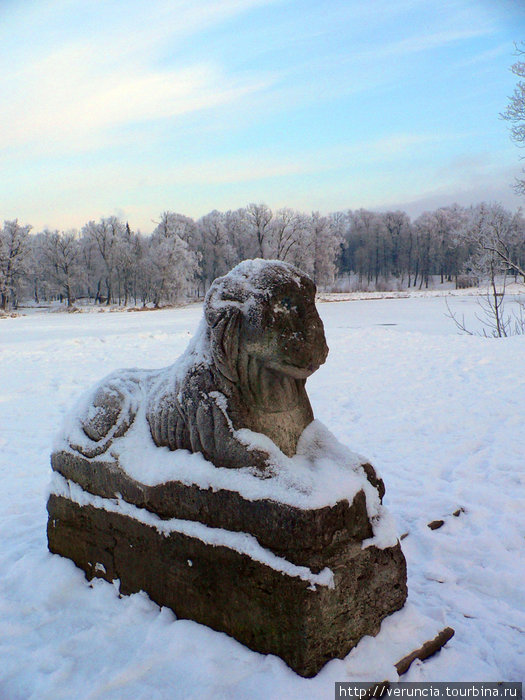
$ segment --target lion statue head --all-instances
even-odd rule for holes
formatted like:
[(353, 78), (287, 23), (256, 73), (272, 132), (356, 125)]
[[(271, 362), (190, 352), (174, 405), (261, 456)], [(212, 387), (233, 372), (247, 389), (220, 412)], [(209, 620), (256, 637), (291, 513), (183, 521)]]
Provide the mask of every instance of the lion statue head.
[(238, 382), (249, 368), (250, 364), (293, 379), (305, 380), (325, 362), (328, 352), (323, 325), (315, 306), (315, 285), (309, 277), (294, 266), (286, 262), (255, 259), (243, 261), (226, 275), (215, 280), (210, 288), (205, 300), (205, 318), (210, 331), (210, 344), (213, 357), (220, 372), (232, 382)]

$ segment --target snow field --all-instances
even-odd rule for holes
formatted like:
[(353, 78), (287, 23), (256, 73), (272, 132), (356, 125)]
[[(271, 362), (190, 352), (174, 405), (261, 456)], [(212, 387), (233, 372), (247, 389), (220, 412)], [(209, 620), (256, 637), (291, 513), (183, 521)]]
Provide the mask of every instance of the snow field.
[[(163, 367), (179, 356), (198, 324), (202, 307), (130, 314), (38, 314), (0, 322), (0, 698), (231, 698), (333, 697), (334, 681), (392, 678), (392, 664), (448, 624), (457, 632), (441, 653), (425, 663), (414, 663), (405, 680), (523, 680), (524, 592), (523, 448), (525, 433), (525, 336), (498, 340), (457, 335), (442, 299), (429, 297), (319, 304), (330, 349), (328, 361), (307, 383), (315, 415), (349, 448), (370, 458), (386, 482), (386, 503), (401, 533), (409, 532), (403, 543), (409, 574), (409, 600), (405, 609), (384, 622), (379, 637), (364, 639), (346, 659), (333, 661), (313, 680), (300, 679), (279, 659), (253, 653), (230, 638), (189, 621), (176, 620), (170, 610), (160, 609), (143, 594), (119, 599), (117, 588), (98, 580), (89, 584), (72, 562), (47, 553), (45, 500), (50, 476), (49, 453), (63, 417), (84, 390), (112, 370), (124, 367)], [(450, 306), (475, 324), (475, 298), (452, 298)], [(426, 524), (438, 518), (446, 523), (432, 532)]]

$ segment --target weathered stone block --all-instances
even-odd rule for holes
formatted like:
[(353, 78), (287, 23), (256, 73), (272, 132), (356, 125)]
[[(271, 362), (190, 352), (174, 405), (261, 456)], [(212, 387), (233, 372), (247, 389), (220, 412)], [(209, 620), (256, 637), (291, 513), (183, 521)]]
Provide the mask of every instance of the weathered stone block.
[(174, 518), (200, 522), (211, 527), (252, 534), (262, 546), (295, 564), (307, 566), (317, 573), (323, 568), (326, 557), (350, 541), (362, 541), (372, 537), (373, 531), (367, 515), (365, 494), (361, 489), (350, 502), (345, 498), (334, 505), (313, 509), (303, 509), (268, 499), (248, 500), (238, 492), (224, 489), (204, 489), (176, 481), (150, 486), (132, 479), (116, 462), (86, 459), (78, 455), (63, 451), (52, 454), (52, 466), (55, 471), (80, 486), (89, 493), (105, 498), (116, 498), (118, 494), (128, 503), (145, 509), (164, 519)]
[(360, 541), (350, 538), (324, 557), (324, 566), (333, 571), (333, 586), (315, 583), (276, 569), (230, 547), (213, 545), (181, 532), (162, 534), (154, 527), (127, 516), (88, 505), (81, 506), (62, 496), (51, 495), (48, 502), (48, 538), (50, 551), (70, 558), (91, 578), (96, 576), (109, 580), (120, 579), (120, 590), (124, 595), (143, 590), (158, 604), (170, 607), (178, 617), (191, 619), (228, 634), (255, 651), (278, 655), (299, 674), (307, 677), (315, 675), (328, 660), (344, 657), (363, 636), (377, 634), (382, 618), (403, 607), (406, 597), (406, 564), (399, 545), (381, 550), (373, 546), (362, 549)]

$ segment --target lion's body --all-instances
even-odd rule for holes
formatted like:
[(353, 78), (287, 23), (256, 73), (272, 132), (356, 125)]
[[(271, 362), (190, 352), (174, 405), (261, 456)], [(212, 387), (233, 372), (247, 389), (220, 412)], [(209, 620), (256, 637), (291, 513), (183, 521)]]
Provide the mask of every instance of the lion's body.
[(179, 361), (164, 370), (148, 371), (130, 370), (110, 376), (99, 388), (81, 423), (90, 444), (71, 446), (86, 456), (100, 454), (108, 449), (114, 438), (124, 435), (134, 421), (141, 402), (146, 402), (146, 418), (155, 445), (200, 452), (218, 467), (254, 466), (263, 469), (270, 463), (269, 451), (252, 444), (243, 430), (265, 435), (288, 456), (295, 454), (298, 438), (314, 418), (305, 388), (306, 378), (324, 362), (327, 352), (322, 323), (315, 308), (315, 287), (308, 277), (286, 263), (265, 261), (246, 261), (212, 285), (205, 301), (205, 324)]

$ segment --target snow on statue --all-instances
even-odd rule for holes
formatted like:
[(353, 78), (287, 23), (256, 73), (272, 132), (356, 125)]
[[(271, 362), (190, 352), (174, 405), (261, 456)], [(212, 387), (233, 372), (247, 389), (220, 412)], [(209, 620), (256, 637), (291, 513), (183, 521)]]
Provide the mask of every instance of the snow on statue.
[[(156, 445), (202, 453), (207, 460), (220, 467), (241, 468), (249, 465), (265, 471), (271, 469), (272, 457), (249, 432), (265, 435), (287, 456), (294, 456), (301, 433), (313, 420), (313, 414), (305, 388), (306, 379), (324, 363), (328, 353), (322, 322), (315, 306), (315, 286), (309, 277), (290, 264), (278, 261), (248, 260), (238, 265), (227, 275), (214, 281), (206, 297), (203, 322), (186, 351), (174, 365), (157, 371), (131, 370), (117, 371), (108, 377), (82, 400), (76, 428), (70, 436), (70, 445), (83, 456), (92, 457), (106, 452), (114, 440), (127, 432), (143, 405), (153, 441)], [(378, 481), (370, 468), (370, 479), (376, 486)]]
[(331, 658), (344, 656), (365, 635), (377, 635), (382, 619), (403, 606), (406, 598), (406, 564), (390, 518), (382, 503), (384, 484), (367, 461), (351, 452), (315, 419), (305, 388), (306, 379), (324, 363), (328, 354), (323, 325), (315, 307), (315, 286), (311, 279), (289, 263), (257, 259), (244, 261), (212, 284), (204, 303), (204, 319), (188, 348), (174, 365), (160, 370), (121, 370), (110, 375), (82, 399), (55, 445), (52, 463), (55, 474), (49, 501), (48, 537), (50, 550), (70, 557), (91, 576), (120, 581), (121, 593), (145, 590), (157, 603), (171, 607), (179, 617), (190, 618), (227, 633), (259, 652), (278, 654), (301, 675), (312, 676)]
[(174, 365), (159, 371), (126, 370), (113, 373), (86, 398), (79, 420), (82, 434), (71, 437), (71, 445), (82, 454), (89, 457), (105, 453), (114, 439), (125, 434), (135, 419), (141, 402), (147, 406), (146, 417), (155, 445), (201, 453), (217, 466), (242, 468), (248, 464), (264, 469), (271, 461), (268, 453), (260, 449), (249, 449), (238, 432), (240, 428), (267, 435), (287, 456), (295, 454), (299, 436), (314, 417), (305, 389), (305, 381), (325, 360), (328, 352), (322, 323), (315, 307), (315, 286), (308, 277), (287, 263), (252, 260), (239, 264), (233, 271), (213, 283), (205, 300), (205, 318), (188, 349)]

